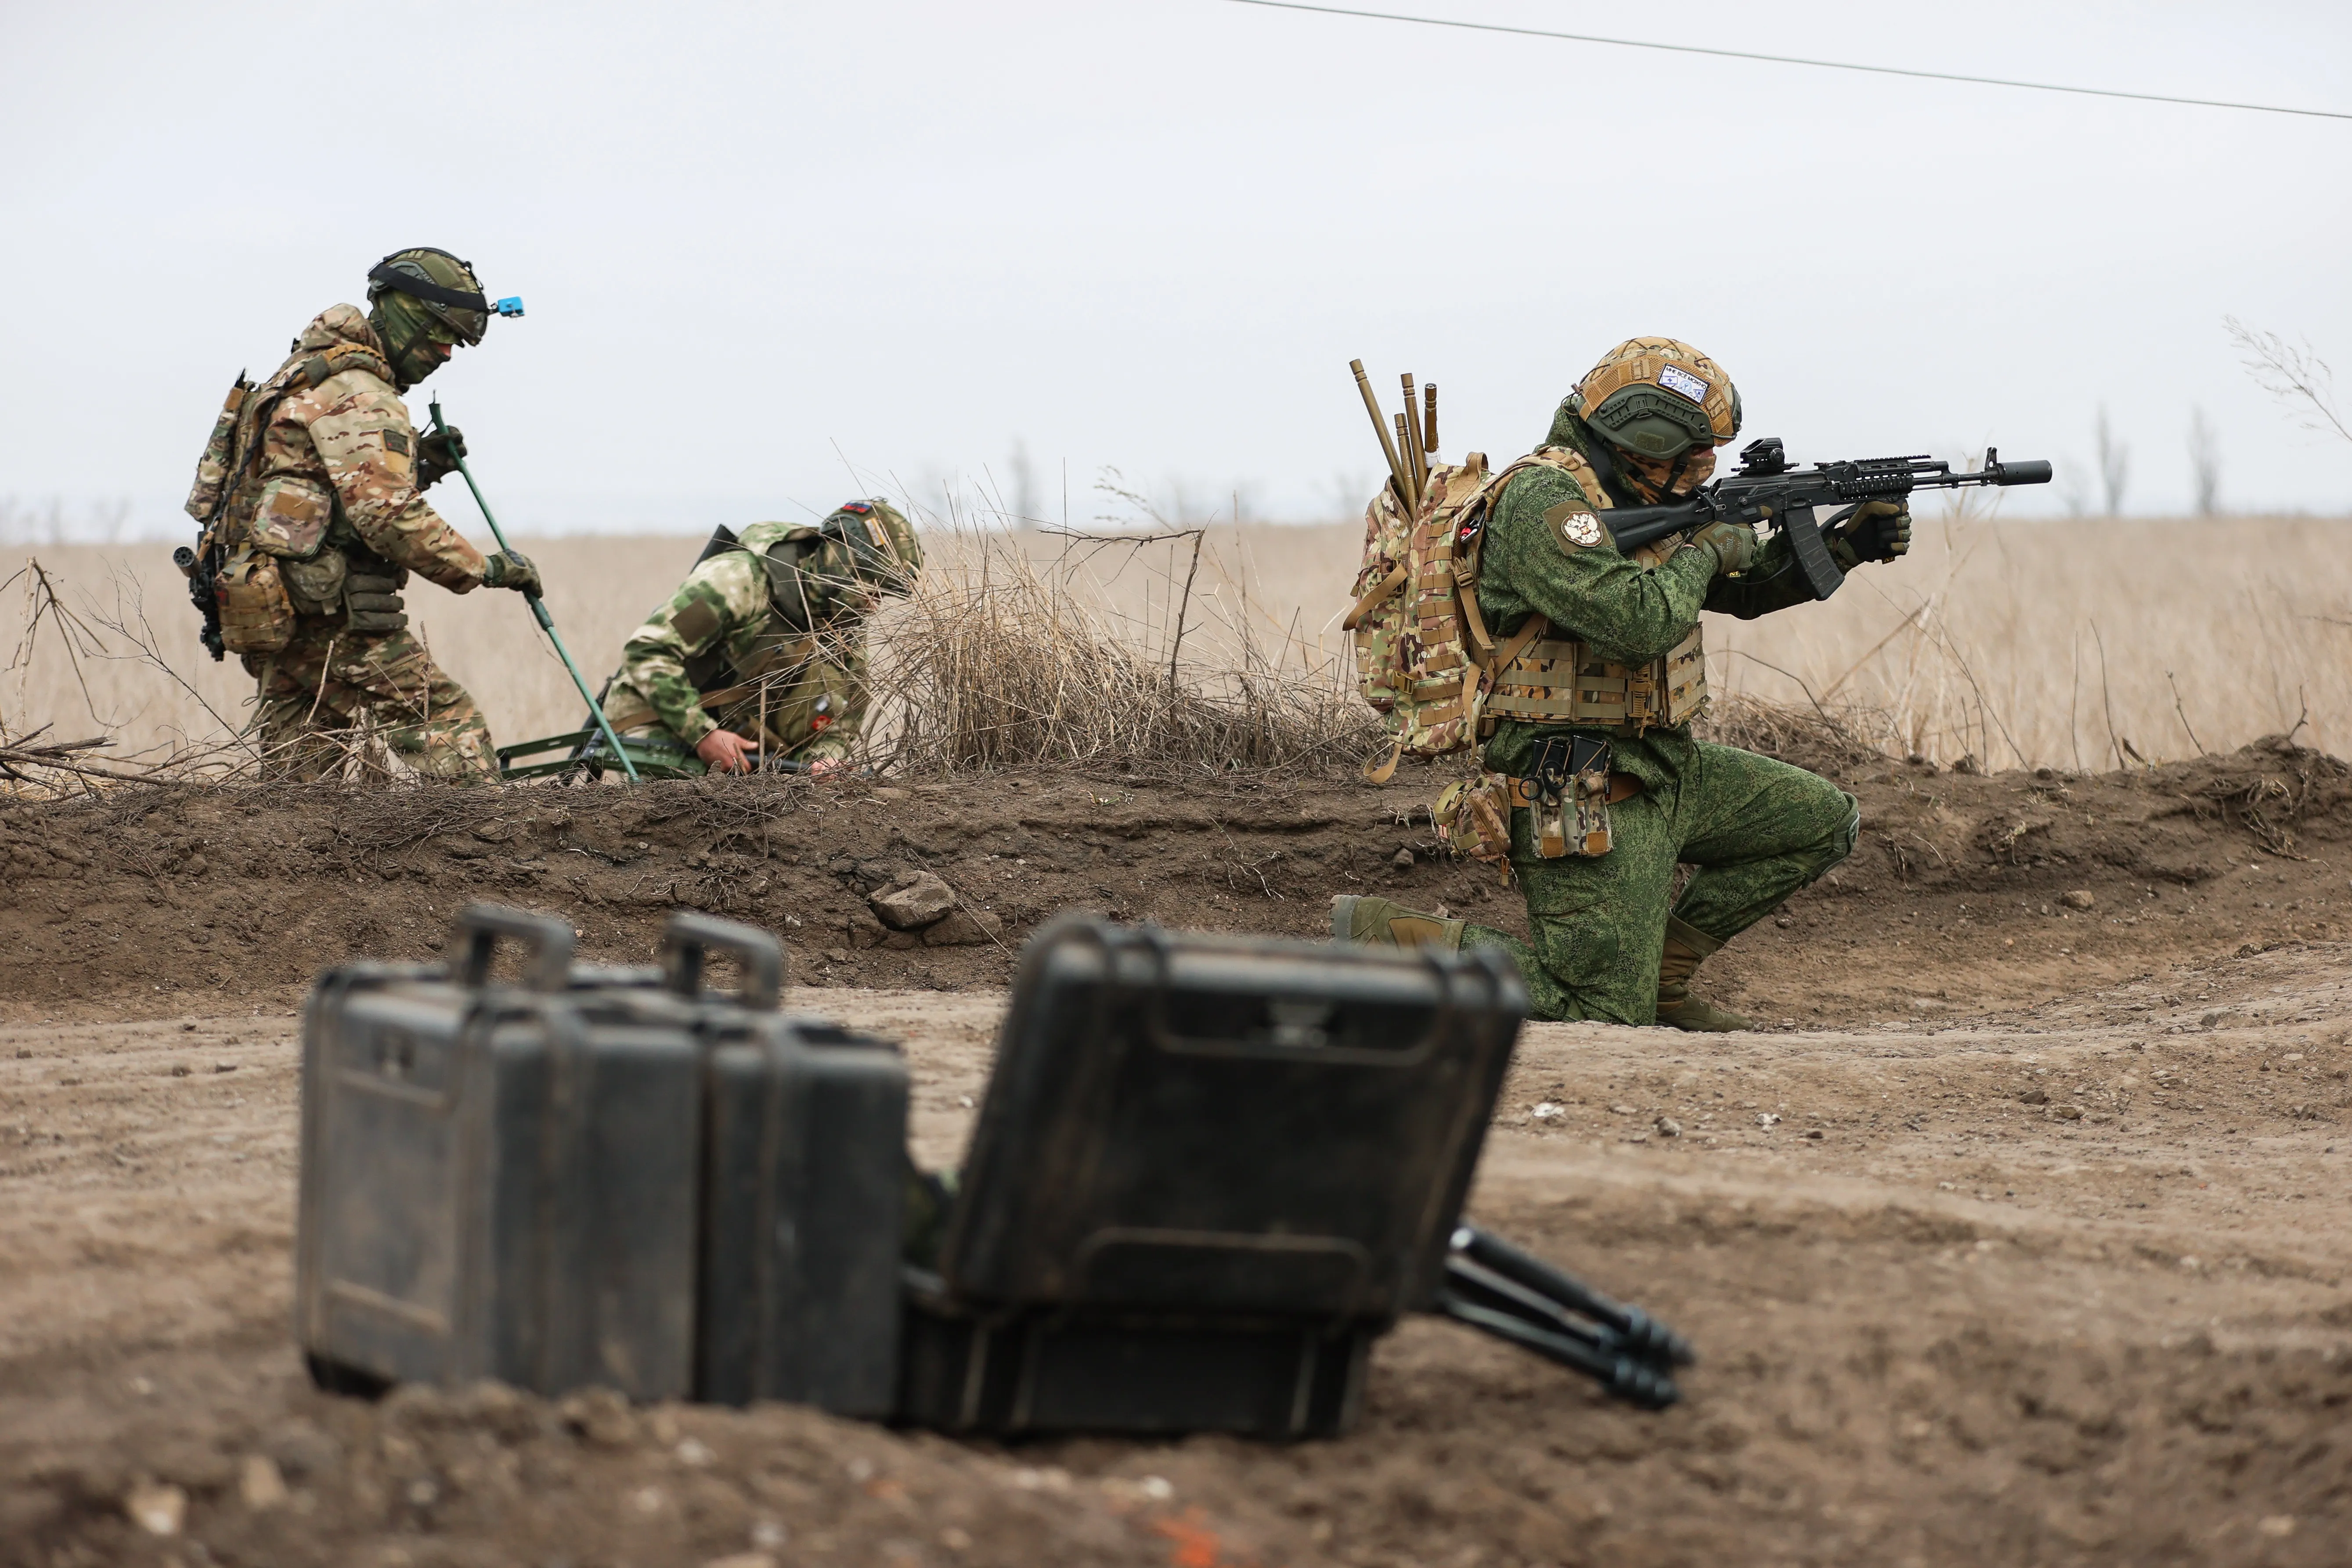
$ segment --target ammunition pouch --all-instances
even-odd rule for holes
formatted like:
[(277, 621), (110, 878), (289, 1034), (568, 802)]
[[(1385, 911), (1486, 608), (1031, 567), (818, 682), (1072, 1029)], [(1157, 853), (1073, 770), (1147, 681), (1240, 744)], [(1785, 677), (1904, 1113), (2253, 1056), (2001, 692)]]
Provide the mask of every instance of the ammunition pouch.
[(405, 571), (388, 570), (379, 562), (364, 569), (354, 564), (345, 578), (342, 596), (349, 627), (354, 633), (380, 635), (404, 629), (408, 623), (404, 611), (404, 603), (399, 592), (406, 578)]
[(1497, 669), (1483, 707), (1482, 733), (1491, 735), (1496, 720), (1510, 719), (1539, 725), (1605, 730), (1635, 736), (1653, 727), (1679, 727), (1699, 715), (1707, 702), (1702, 633), (1696, 626), (1664, 658), (1635, 667), (1596, 660), (1583, 643), (1572, 638), (1538, 637)]
[(276, 558), (250, 548), (242, 548), (230, 554), (215, 581), (223, 647), (236, 654), (274, 654), (283, 649), (290, 640), (296, 614), (283, 584)]
[(1533, 813), (1531, 838), (1538, 858), (1593, 858), (1608, 853), (1614, 844), (1609, 806), (1639, 793), (1643, 787), (1636, 778), (1610, 771), (1611, 748), (1608, 741), (1584, 736), (1552, 736), (1537, 743), (1528, 776), (1508, 780), (1510, 804)]

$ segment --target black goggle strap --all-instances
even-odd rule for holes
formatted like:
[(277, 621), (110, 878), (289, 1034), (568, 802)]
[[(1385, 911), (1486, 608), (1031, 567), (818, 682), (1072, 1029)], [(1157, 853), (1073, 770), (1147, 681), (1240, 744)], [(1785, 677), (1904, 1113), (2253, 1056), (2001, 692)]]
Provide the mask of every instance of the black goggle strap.
[(388, 261), (376, 265), (367, 276), (370, 281), (427, 301), (487, 315), (492, 313), (496, 308), (480, 294), (448, 289), (394, 268)]

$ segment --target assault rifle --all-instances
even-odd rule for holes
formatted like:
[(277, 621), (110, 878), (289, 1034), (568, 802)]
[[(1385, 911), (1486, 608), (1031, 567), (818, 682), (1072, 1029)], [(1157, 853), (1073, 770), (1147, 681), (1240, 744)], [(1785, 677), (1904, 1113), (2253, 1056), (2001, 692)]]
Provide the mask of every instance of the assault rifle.
[(225, 659), (225, 647), (215, 580), (223, 563), (224, 551), (215, 544), (200, 556), (196, 551), (184, 545), (173, 551), (173, 563), (188, 578), (191, 601), (203, 619), (201, 640), (215, 662)]
[[(1847, 521), (1863, 502), (1906, 500), (1915, 489), (2042, 484), (2052, 479), (2052, 465), (2042, 459), (2001, 463), (1995, 448), (1987, 448), (1983, 470), (1954, 474), (1948, 463), (1920, 456), (1841, 461), (1792, 469), (1780, 437), (1762, 437), (1742, 448), (1739, 468), (1674, 504), (1610, 510), (1604, 517), (1617, 549), (1627, 552), (1667, 536), (1722, 521), (1748, 526), (1762, 521), (1785, 531), (1805, 578), (1816, 599), (1827, 599), (1845, 576), (1828, 551), (1823, 534)], [(1817, 509), (1844, 504), (1844, 510), (1817, 521)]]

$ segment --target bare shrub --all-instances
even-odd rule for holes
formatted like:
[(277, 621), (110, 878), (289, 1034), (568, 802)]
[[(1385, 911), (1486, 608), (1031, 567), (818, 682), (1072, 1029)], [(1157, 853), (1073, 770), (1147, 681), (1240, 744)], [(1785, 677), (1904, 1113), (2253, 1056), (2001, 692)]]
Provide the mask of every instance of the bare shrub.
[[(1054, 763), (1158, 773), (1351, 765), (1366, 755), (1379, 734), (1378, 719), (1353, 693), (1351, 674), (1332, 659), (1307, 669), (1264, 656), (1255, 638), (1244, 636), (1238, 658), (1182, 659), (1191, 593), (1179, 599), (1173, 620), (1141, 628), (1116, 615), (1069, 557), (1044, 563), (985, 538), (965, 536), (961, 550), (938, 552), (913, 597), (884, 616), (875, 635), (875, 713), (868, 737), (876, 763), (913, 773), (950, 773)], [(1116, 547), (1123, 542), (1110, 535), (1088, 542)]]
[(2276, 332), (2251, 328), (2233, 316), (2223, 317), (2225, 330), (2242, 355), (2242, 363), (2260, 387), (2297, 412), (2299, 423), (2306, 429), (2352, 441), (2352, 428), (2336, 405), (2331, 368), (2307, 340), (2296, 343)]
[(1754, 752), (1834, 778), (1887, 759), (1883, 737), (1895, 728), (1885, 714), (1853, 705), (1836, 709), (1775, 702), (1737, 690), (1716, 697), (1694, 731), (1702, 739)]

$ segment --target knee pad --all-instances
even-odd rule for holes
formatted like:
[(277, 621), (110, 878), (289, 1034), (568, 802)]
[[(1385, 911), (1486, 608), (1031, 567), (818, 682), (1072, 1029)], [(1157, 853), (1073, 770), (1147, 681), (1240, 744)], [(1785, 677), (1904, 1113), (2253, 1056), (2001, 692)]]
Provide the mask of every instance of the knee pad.
[(1844, 798), (1848, 808), (1844, 818), (1832, 840), (1832, 864), (1842, 861), (1851, 856), (1858, 841), (1861, 824), (1858, 802), (1852, 795), (1845, 795)]

